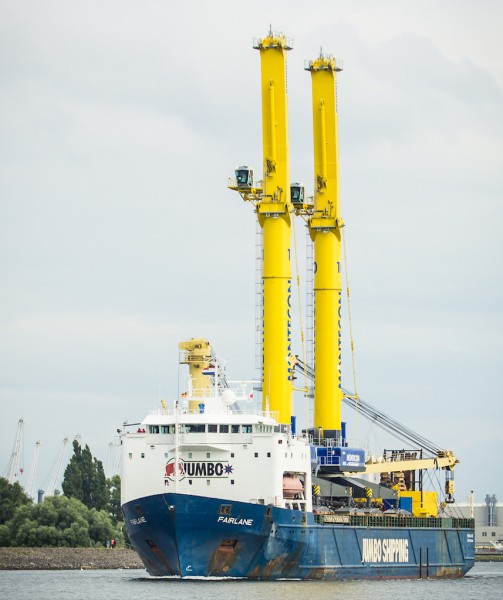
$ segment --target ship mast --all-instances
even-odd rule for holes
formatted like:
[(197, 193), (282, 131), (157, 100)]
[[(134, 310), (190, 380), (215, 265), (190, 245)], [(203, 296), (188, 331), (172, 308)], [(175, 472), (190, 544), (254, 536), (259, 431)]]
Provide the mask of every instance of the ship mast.
[(305, 69), (311, 72), (314, 150), (314, 182), (315, 186), (314, 211), (308, 222), (309, 232), (314, 244), (315, 273), (314, 278), (314, 298), (315, 320), (314, 328), (315, 346), (314, 356), (315, 368), (314, 426), (324, 437), (339, 438), (341, 434), (341, 406), (343, 395), (341, 388), (341, 329), (340, 320), (341, 298), (341, 228), (343, 224), (340, 210), (339, 181), (338, 131), (336, 97), (336, 73), (343, 68), (334, 58), (320, 53), (319, 58), (309, 62)]

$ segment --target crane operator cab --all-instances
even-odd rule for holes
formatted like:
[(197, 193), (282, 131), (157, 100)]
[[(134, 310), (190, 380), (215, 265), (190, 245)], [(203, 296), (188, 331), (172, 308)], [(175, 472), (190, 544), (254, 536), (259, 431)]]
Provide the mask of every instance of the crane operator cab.
[(248, 166), (240, 166), (235, 169), (236, 180), (238, 188), (253, 188), (253, 168)]
[(291, 201), (294, 206), (300, 206), (304, 205), (305, 189), (303, 184), (297, 183), (292, 183), (290, 187), (291, 197)]

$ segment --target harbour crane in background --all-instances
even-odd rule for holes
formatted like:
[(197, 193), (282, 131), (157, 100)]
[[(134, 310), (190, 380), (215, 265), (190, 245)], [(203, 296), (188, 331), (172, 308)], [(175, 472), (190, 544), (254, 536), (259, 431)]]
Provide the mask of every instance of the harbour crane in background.
[(35, 447), (31, 466), (28, 483), (25, 491), (28, 496), (33, 497), (33, 493), (34, 483), (38, 465), (39, 453), (41, 441), (36, 441)]
[(47, 496), (51, 496), (54, 495), (59, 479), (60, 481), (61, 472), (64, 460), (66, 448), (69, 442), (69, 438), (65, 437), (62, 442), (62, 444), (58, 452), (49, 483), (46, 493)]
[(113, 449), (113, 442), (109, 442), (107, 462), (106, 475), (109, 479), (112, 475), (111, 470), (112, 455)]
[(24, 470), (22, 466), (20, 467), (21, 452), (24, 424), (24, 420), (22, 417), (18, 422), (15, 440), (13, 450), (7, 471), (7, 480), (12, 484), (19, 479), (20, 475), (22, 475)]
[[(120, 459), (121, 455), (120, 450), (120, 443), (115, 442), (111, 441), (109, 444), (109, 450), (108, 454), (107, 463), (106, 476), (109, 478), (119, 473), (120, 469)], [(115, 457), (114, 454), (114, 447), (115, 449)]]

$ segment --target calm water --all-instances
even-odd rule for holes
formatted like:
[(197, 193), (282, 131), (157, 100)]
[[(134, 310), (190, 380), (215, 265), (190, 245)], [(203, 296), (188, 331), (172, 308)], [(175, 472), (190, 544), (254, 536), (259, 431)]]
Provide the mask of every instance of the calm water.
[(470, 600), (503, 600), (503, 563), (478, 563), (465, 578), (455, 580), (368, 581), (313, 582), (287, 581), (271, 582), (229, 581), (175, 580), (149, 578), (143, 570), (75, 571), (0, 571), (0, 598), (7, 600), (91, 600), (105, 598), (117, 600), (259, 600), (289, 600), (296, 599), (323, 600), (327, 598), (340, 598), (344, 600), (355, 600), (383, 598), (391, 600), (399, 599)]

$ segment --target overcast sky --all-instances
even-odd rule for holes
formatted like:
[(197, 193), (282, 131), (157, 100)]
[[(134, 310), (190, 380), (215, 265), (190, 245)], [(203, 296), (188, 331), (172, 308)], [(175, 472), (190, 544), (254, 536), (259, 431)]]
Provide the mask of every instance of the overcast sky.
[[(295, 40), (288, 62), (292, 180), (303, 181), (312, 195), (313, 167), (310, 76), (302, 67), (322, 49), (345, 61), (338, 85), (341, 168), (341, 203), (346, 226), (359, 392), (367, 400), (444, 448), (453, 449), (462, 462), (456, 471), (459, 502), (472, 490), (480, 503), (488, 492), (503, 500), (502, 304), (503, 120), (503, 5), (498, 1), (317, 1), (308, 6), (305, 1), (88, 1), (0, 0), (0, 470), (6, 472), (19, 418), (25, 419), (24, 462), (26, 483), (36, 440), (42, 443), (35, 487), (47, 487), (63, 438), (80, 435), (107, 467), (109, 445), (123, 420), (138, 421), (164, 397), (170, 405), (179, 390), (178, 341), (207, 336), (221, 356), (229, 357), (228, 376), (237, 380), (255, 377), (254, 340), (255, 215), (226, 185), (237, 164), (253, 164), (258, 172), (262, 161), (259, 53), (252, 49), (252, 38), (266, 36), (270, 26)], [(360, 418), (357, 434), (381, 447), (389, 442)], [(352, 387), (350, 364), (345, 360), (344, 385)], [(304, 228), (297, 222), (298, 246), (304, 250)]]

